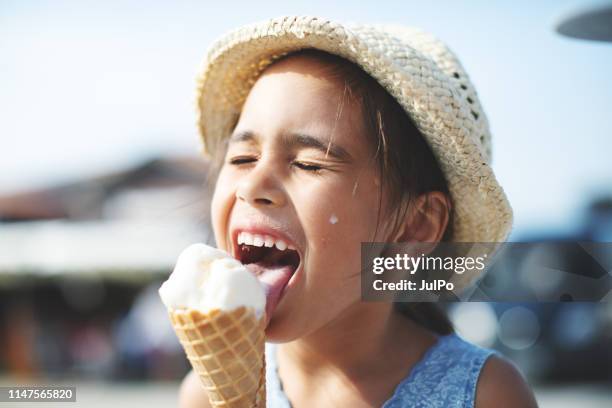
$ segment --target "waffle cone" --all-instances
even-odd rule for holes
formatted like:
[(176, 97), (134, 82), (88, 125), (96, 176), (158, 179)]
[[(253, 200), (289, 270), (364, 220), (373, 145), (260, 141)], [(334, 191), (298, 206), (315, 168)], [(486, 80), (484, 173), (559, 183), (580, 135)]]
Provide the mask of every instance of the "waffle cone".
[(194, 370), (198, 375), (205, 388), (212, 406), (228, 408), (264, 408), (266, 404), (264, 340), (265, 316), (258, 318), (252, 308), (240, 307), (230, 311), (214, 310), (205, 314), (193, 309), (173, 310), (169, 312), (172, 324)]

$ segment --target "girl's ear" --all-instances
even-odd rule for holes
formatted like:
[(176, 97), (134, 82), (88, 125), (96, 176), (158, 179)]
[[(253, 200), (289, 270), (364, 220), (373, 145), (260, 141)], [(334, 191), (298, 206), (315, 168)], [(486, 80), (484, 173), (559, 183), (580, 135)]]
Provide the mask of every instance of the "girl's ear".
[(406, 213), (406, 217), (402, 220), (401, 227), (394, 239), (393, 242), (439, 242), (443, 236), (449, 221), (450, 208), (451, 204), (447, 196), (443, 193), (439, 191), (432, 191), (421, 195), (417, 198)]

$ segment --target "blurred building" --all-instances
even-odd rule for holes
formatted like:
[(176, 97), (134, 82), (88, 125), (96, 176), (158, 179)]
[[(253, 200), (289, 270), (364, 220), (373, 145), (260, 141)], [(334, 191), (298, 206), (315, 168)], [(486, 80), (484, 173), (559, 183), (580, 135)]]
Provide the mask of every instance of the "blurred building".
[(111, 273), (116, 270), (135, 269), (148, 271), (165, 269), (172, 264), (178, 250), (194, 240), (209, 239), (208, 198), (205, 186), (206, 162), (194, 159), (154, 159), (133, 168), (111, 174), (36, 191), (31, 191), (0, 197), (0, 240), (2, 247), (0, 254), (0, 270), (4, 276), (10, 272), (22, 277), (26, 272), (35, 274), (95, 271)]
[(34, 191), (26, 191), (0, 197), (0, 369), (8, 376), (91, 376), (97, 378), (174, 378), (186, 371), (187, 363), (167, 319), (159, 319), (166, 315), (156, 290), (171, 270), (178, 253), (190, 243), (211, 241), (208, 191), (206, 185), (207, 165), (203, 160), (187, 158), (161, 158), (146, 161), (135, 167), (113, 173)]

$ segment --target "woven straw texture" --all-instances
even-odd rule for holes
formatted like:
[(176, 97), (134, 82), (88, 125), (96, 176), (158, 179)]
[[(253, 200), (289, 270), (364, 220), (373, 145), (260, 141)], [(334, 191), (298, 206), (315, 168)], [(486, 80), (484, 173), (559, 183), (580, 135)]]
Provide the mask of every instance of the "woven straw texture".
[[(198, 124), (201, 136), (203, 153), (213, 155), (223, 154), (225, 145), (221, 142), (230, 135), (236, 123), (247, 95), (261, 72), (276, 59), (289, 52), (304, 48), (315, 48), (341, 56), (357, 64), (379, 82), (390, 94), (396, 98), (413, 120), (431, 147), (446, 177), (452, 198), (454, 215), (452, 242), (500, 242), (506, 239), (511, 230), (513, 214), (505, 193), (497, 181), (491, 167), (491, 137), (488, 121), (470, 79), (458, 60), (448, 47), (433, 36), (416, 28), (393, 25), (340, 23), (317, 17), (303, 16), (277, 18), (239, 28), (218, 39), (208, 51), (198, 78), (197, 96)], [(466, 273), (456, 276), (456, 286), (468, 286), (477, 276)]]
[(194, 370), (199, 376), (205, 388), (212, 406), (228, 408), (264, 408), (266, 404), (264, 341), (264, 318), (257, 318), (253, 310), (245, 307), (240, 307), (229, 312), (214, 310), (207, 314), (203, 314), (195, 310), (177, 310), (169, 312), (172, 324)]

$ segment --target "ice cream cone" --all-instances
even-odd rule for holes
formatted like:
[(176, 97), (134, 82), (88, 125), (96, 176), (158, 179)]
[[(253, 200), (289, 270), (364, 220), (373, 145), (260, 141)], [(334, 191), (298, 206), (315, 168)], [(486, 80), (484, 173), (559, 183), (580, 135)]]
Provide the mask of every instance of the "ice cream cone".
[(264, 408), (266, 403), (264, 343), (265, 314), (258, 318), (253, 308), (241, 306), (231, 310), (214, 309), (206, 313), (193, 309), (183, 309), (169, 310), (170, 319), (177, 335), (195, 372), (199, 375), (213, 407), (236, 408)]
[(171, 322), (193, 368), (200, 377), (212, 406), (216, 408), (264, 408), (266, 403), (264, 351), (265, 347), (266, 291), (254, 274), (226, 252), (197, 242), (183, 250), (172, 273), (159, 289), (160, 296), (168, 310)]

